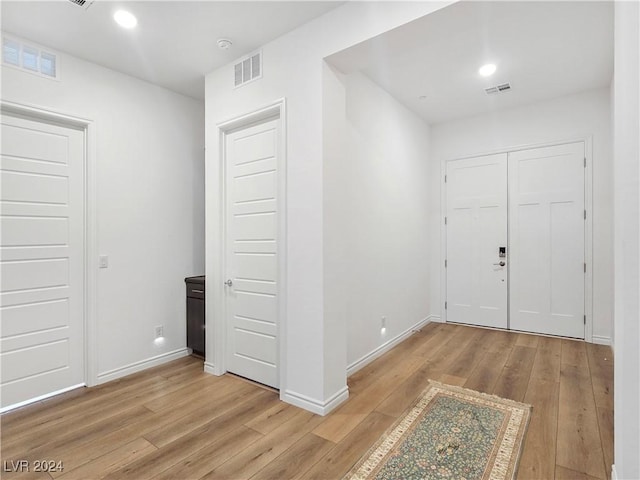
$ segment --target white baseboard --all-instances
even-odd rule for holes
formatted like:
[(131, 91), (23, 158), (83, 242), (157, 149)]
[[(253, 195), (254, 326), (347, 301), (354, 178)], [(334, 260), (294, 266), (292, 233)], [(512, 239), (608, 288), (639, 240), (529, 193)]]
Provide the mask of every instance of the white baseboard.
[(612, 341), (611, 337), (606, 336), (592, 335), (592, 343), (602, 345), (612, 346)]
[(444, 323), (440, 315), (438, 315), (432, 314), (427, 317), (428, 323), (430, 322), (439, 323)]
[(186, 347), (156, 356), (105, 372), (98, 374), (97, 379), (97, 384), (100, 384), (120, 378), (158, 365), (187, 356), (190, 352)]
[(618, 476), (616, 471), (615, 464), (613, 464), (611, 468), (612, 468), (611, 476), (611, 480), (618, 480)]
[(285, 402), (304, 409), (316, 414), (323, 416), (327, 415), (329, 413), (339, 405), (348, 399), (349, 394), (348, 387), (345, 386), (326, 400), (324, 402), (289, 390), (281, 392), (280, 399)]
[(86, 386), (85, 382), (80, 384), (74, 385), (69, 387), (52, 392), (36, 397), (4, 407), (0, 408), (0, 413), (4, 413), (14, 409), (18, 408), (37, 402), (59, 395), (78, 388), (84, 387)]
[(431, 322), (436, 316), (431, 315), (420, 321), (405, 331), (381, 345), (369, 353), (354, 362), (347, 367), (347, 376), (350, 376), (365, 366), (391, 349), (414, 333), (417, 330)]
[(218, 372), (217, 371), (215, 367), (214, 364), (205, 361), (204, 366), (204, 372), (212, 375), (219, 376), (222, 374)]

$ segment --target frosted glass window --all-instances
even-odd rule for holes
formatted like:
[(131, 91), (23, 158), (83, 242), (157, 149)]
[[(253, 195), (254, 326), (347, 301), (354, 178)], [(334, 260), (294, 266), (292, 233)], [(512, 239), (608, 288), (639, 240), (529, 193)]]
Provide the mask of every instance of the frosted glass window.
[(38, 50), (28, 46), (24, 46), (22, 52), (22, 65), (25, 69), (37, 72), (39, 71), (38, 64), (39, 54)]
[(40, 72), (45, 75), (52, 77), (56, 77), (56, 56), (50, 53), (42, 52), (40, 59)]
[(7, 39), (3, 39), (3, 62), (13, 65), (18, 66), (20, 65), (19, 57), (20, 55), (20, 44), (12, 40)]

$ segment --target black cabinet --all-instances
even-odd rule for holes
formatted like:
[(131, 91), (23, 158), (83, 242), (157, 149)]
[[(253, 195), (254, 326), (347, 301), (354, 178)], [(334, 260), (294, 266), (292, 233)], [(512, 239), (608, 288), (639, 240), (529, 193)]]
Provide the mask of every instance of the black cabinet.
[(191, 349), (194, 354), (204, 357), (205, 353), (205, 276), (197, 276), (185, 278), (187, 293), (186, 305), (187, 331), (187, 347)]

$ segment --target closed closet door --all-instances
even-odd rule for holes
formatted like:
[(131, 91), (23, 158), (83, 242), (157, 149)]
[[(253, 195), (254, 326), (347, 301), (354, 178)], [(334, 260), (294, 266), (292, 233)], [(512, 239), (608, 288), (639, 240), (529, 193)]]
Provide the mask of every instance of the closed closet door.
[(585, 290), (585, 229), (584, 142), (568, 144), (509, 153), (509, 194), (510, 278), (510, 324), (512, 329), (540, 333), (579, 338), (584, 338)]
[(2, 320), (0, 347), (1, 379), (0, 394), (3, 408), (84, 384), (84, 131), (8, 115), (2, 115), (1, 176), (1, 295), (0, 316)]
[(507, 154), (498, 154), (449, 162), (447, 166), (447, 302), (447, 321), (507, 329), (507, 270), (505, 258), (499, 256), (499, 249), (507, 247)]
[(278, 274), (278, 141), (279, 119), (274, 119), (227, 134), (225, 144), (226, 196), (226, 228), (227, 236), (225, 252), (227, 277), (225, 285), (227, 321), (226, 367), (228, 371), (276, 388), (279, 386), (278, 367), (278, 298), (279, 291)]

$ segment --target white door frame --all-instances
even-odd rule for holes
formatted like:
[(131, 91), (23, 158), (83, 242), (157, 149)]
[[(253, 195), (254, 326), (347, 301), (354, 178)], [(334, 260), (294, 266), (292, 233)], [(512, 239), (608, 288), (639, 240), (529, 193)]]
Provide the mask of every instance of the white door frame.
[(227, 332), (225, 291), (223, 282), (226, 271), (226, 254), (225, 250), (226, 228), (226, 187), (225, 183), (226, 173), (226, 154), (225, 147), (226, 137), (229, 132), (273, 118), (279, 118), (277, 172), (277, 230), (278, 234), (277, 257), (278, 280), (277, 285), (277, 299), (278, 318), (277, 329), (279, 386), (281, 394), (286, 391), (286, 328), (287, 312), (286, 305), (287, 281), (286, 271), (287, 262), (286, 185), (287, 167), (286, 142), (286, 98), (281, 98), (270, 104), (248, 113), (242, 114), (217, 124), (215, 133), (219, 140), (219, 164), (213, 167), (219, 172), (217, 185), (217, 192), (212, 199), (216, 202), (218, 224), (214, 234), (216, 246), (213, 250), (218, 258), (213, 261), (215, 275), (211, 278), (207, 278), (206, 298), (207, 312), (206, 316), (212, 328), (206, 328), (206, 340), (208, 345), (213, 345), (214, 349), (213, 360), (206, 355), (205, 364), (205, 371), (217, 375), (226, 374), (226, 344)]
[[(50, 110), (42, 107), (1, 100), (0, 107), (3, 114), (16, 115), (37, 121), (56, 124), (65, 127), (79, 129), (84, 132), (84, 176), (83, 180), (84, 192), (84, 253), (83, 306), (84, 316), (83, 320), (84, 370), (84, 385), (89, 386), (98, 385), (97, 340), (97, 284), (98, 250), (97, 246), (96, 159), (95, 126), (93, 120), (70, 114)], [(64, 390), (50, 393), (37, 398), (28, 400), (24, 404), (31, 403), (63, 392)]]
[(583, 137), (540, 143), (513, 146), (450, 159), (441, 159), (441, 198), (440, 221), (441, 236), (440, 267), (440, 280), (441, 290), (440, 294), (441, 316), (441, 321), (447, 323), (447, 311), (445, 307), (447, 296), (446, 286), (447, 272), (444, 263), (446, 257), (447, 237), (445, 219), (447, 210), (446, 197), (446, 185), (445, 178), (448, 162), (493, 154), (513, 152), (537, 148), (548, 147), (584, 141), (586, 162), (584, 182), (585, 200), (585, 207), (587, 214), (585, 225), (585, 259), (587, 266), (585, 277), (585, 313), (586, 317), (585, 328), (585, 341), (593, 344), (593, 223), (592, 219), (593, 205), (593, 150), (592, 146), (593, 140), (591, 135)]

